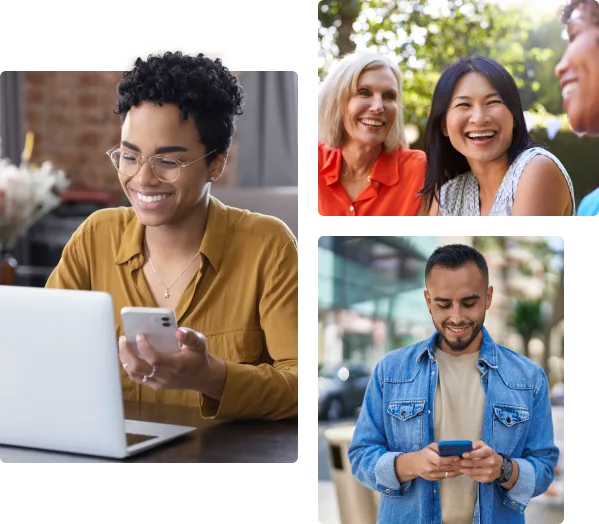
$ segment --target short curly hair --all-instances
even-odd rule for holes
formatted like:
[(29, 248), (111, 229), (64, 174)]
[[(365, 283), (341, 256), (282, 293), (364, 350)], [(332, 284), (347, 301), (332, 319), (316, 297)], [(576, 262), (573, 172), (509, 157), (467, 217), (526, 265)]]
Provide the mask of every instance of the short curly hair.
[(151, 102), (158, 105), (168, 103), (177, 105), (180, 110), (181, 119), (185, 120), (191, 115), (194, 120), (200, 140), (209, 152), (215, 150), (206, 158), (209, 164), (218, 154), (227, 152), (230, 148), (235, 125), (236, 116), (241, 115), (244, 95), (243, 89), (238, 80), (222, 63), (220, 59), (211, 59), (200, 53), (196, 56), (184, 55), (180, 52), (167, 52), (162, 55), (149, 55), (145, 61), (137, 57), (133, 70), (124, 72), (117, 88), (118, 98), (115, 113), (119, 114), (123, 123), (129, 110), (133, 107), (145, 102)]

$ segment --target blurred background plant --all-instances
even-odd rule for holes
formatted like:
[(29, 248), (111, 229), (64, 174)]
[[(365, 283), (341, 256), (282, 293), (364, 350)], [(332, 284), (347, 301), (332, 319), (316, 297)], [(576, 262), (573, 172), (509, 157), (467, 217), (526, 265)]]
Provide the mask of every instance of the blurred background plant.
[(65, 172), (54, 168), (51, 162), (44, 162), (40, 167), (30, 165), (29, 161), (33, 148), (33, 133), (28, 133), (22, 159), (20, 166), (13, 165), (9, 160), (4, 158), (0, 159), (0, 255), (11, 251), (21, 236), (36, 222), (55, 208), (61, 203), (59, 192), (69, 187), (69, 181)]

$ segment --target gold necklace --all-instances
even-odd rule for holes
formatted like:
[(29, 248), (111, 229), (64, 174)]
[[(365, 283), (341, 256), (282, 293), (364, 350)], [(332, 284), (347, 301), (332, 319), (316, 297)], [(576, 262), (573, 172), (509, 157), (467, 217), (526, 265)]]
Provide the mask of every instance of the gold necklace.
[[(346, 166), (342, 169), (341, 174), (341, 178), (346, 178), (349, 174), (347, 170), (347, 166)], [(368, 176), (367, 177), (368, 182), (372, 181), (371, 180), (372, 173), (373, 169), (373, 167), (372, 167), (369, 172)]]
[[(344, 170), (341, 175), (341, 178), (346, 178), (348, 174), (346, 170)], [(371, 180), (372, 170), (371, 170), (367, 177), (367, 181), (370, 182), (371, 182)]]
[(176, 282), (182, 277), (185, 272), (198, 257), (200, 254), (200, 250), (194, 257), (177, 278), (167, 287), (158, 275), (149, 255), (149, 253), (146, 246), (146, 253), (148, 260), (155, 275), (158, 280), (165, 289), (164, 298), (168, 299), (170, 296), (169, 290), (173, 287)]

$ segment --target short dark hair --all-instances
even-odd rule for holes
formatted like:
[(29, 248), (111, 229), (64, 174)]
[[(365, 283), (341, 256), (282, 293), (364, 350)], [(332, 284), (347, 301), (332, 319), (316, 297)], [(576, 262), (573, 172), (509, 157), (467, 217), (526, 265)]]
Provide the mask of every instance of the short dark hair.
[(230, 149), (236, 116), (243, 113), (243, 90), (238, 80), (222, 63), (220, 59), (211, 59), (201, 54), (194, 56), (184, 55), (180, 52), (167, 52), (162, 55), (150, 55), (145, 61), (138, 57), (131, 71), (124, 72), (117, 88), (118, 96), (116, 113), (120, 115), (122, 124), (131, 108), (145, 102), (151, 102), (158, 105), (166, 103), (173, 104), (179, 107), (181, 119), (186, 120), (190, 114), (193, 117), (199, 137), (207, 152), (216, 150), (206, 158), (209, 164), (217, 154), (226, 152)]
[[(583, 5), (592, 5), (594, 2), (599, 7), (599, 3), (595, 0), (570, 0), (563, 8), (561, 16), (561, 20), (563, 24), (568, 24), (574, 10)], [(595, 24), (595, 25), (599, 25), (599, 8), (596, 13), (592, 18), (591, 22)]]
[(427, 261), (425, 271), (425, 281), (428, 277), (435, 266), (440, 266), (449, 269), (458, 269), (472, 262), (479, 268), (485, 279), (488, 285), (489, 278), (488, 275), (488, 267), (485, 259), (481, 253), (472, 247), (460, 244), (452, 244), (439, 247), (433, 252)]
[(430, 208), (433, 198), (437, 199), (440, 189), (445, 183), (470, 169), (469, 165), (465, 157), (453, 147), (448, 137), (442, 134), (442, 128), (455, 86), (463, 75), (473, 72), (482, 74), (497, 91), (514, 118), (514, 125), (512, 143), (508, 151), (510, 165), (521, 152), (533, 146), (528, 133), (518, 89), (513, 78), (505, 68), (495, 61), (484, 56), (472, 55), (474, 56), (459, 59), (448, 67), (442, 74), (434, 90), (430, 112), (425, 131), (425, 150), (427, 158), (427, 165), (424, 186), (420, 193), (425, 199)]

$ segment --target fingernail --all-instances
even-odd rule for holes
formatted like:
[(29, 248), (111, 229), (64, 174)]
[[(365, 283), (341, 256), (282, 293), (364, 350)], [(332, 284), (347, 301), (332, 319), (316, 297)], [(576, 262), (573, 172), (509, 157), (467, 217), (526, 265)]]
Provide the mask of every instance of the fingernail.
[(143, 342), (144, 338), (142, 334), (138, 334), (136, 337), (136, 340), (139, 344), (139, 342)]
[(454, 463), (459, 461), (460, 459), (457, 457), (456, 456), (453, 460)]
[(118, 341), (120, 345), (121, 344), (124, 342), (125, 339), (125, 336), (120, 336)]

